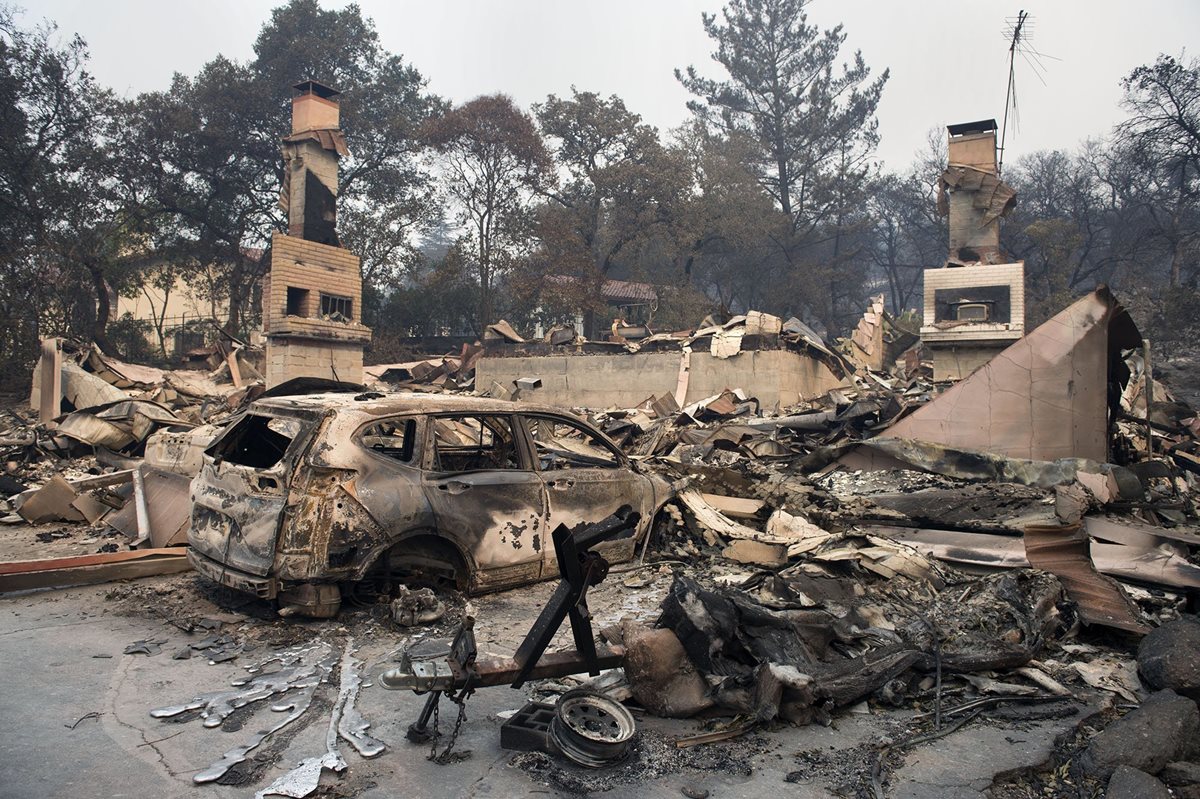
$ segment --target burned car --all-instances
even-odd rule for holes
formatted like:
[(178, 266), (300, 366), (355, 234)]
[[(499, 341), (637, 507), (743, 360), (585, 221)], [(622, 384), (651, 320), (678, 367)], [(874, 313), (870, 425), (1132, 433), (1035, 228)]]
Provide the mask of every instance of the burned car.
[(196, 570), (221, 584), (279, 602), (282, 614), (333, 616), (346, 592), (375, 599), (400, 582), (447, 579), (469, 594), (514, 587), (558, 576), (550, 531), (601, 520), (627, 505), (641, 515), (635, 531), (597, 548), (612, 563), (630, 559), (671, 492), (664, 479), (640, 472), (608, 437), (583, 420), (549, 407), (474, 397), (424, 394), (324, 394), (261, 398), (211, 443), (191, 487), (193, 506), (189, 558)]

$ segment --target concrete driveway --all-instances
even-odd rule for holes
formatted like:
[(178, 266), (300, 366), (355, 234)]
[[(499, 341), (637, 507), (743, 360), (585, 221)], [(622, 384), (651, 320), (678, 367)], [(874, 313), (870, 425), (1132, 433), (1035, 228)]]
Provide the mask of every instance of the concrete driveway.
[[(678, 751), (670, 740), (702, 730), (699, 720), (672, 721), (639, 716), (643, 739), (627, 763), (598, 772), (561, 765), (552, 758), (516, 754), (499, 749), (500, 714), (523, 705), (529, 689), (485, 688), (471, 698), (457, 749), (472, 751), (469, 759), (443, 766), (427, 761), (428, 747), (409, 744), (403, 736), (424, 698), (380, 689), (370, 677), (388, 666), (405, 640), (448, 633), (450, 622), (435, 630), (401, 630), (386, 619), (360, 610), (328, 622), (286, 622), (272, 618), (262, 605), (211, 589), (195, 574), (185, 574), (121, 584), (0, 597), (0, 672), (7, 677), (0, 704), (8, 732), (0, 741), (0, 795), (12, 799), (43, 797), (250, 797), (304, 758), (322, 754), (335, 685), (321, 686), (310, 712), (257, 749), (240, 785), (194, 785), (191, 776), (280, 717), (264, 706), (238, 712), (222, 727), (204, 728), (198, 719), (181, 724), (150, 718), (149, 711), (229, 686), (251, 664), (296, 641), (321, 639), (340, 649), (352, 641), (368, 677), (357, 706), (389, 748), (378, 758), (366, 761), (345, 743), (339, 748), (349, 767), (340, 777), (327, 773), (317, 795), (376, 797), (472, 797), (576, 794), (585, 788), (606, 789), (605, 796), (679, 797), (684, 789), (717, 797), (760, 797), (785, 790), (790, 797), (828, 797), (841, 785), (869, 789), (865, 779), (878, 742), (900, 734), (911, 711), (846, 713), (830, 727), (782, 727), (729, 742)], [(886, 785), (890, 797), (979, 797), (997, 772), (1045, 760), (1055, 735), (1078, 722), (1074, 719), (1013, 725), (978, 723), (912, 752)], [(553, 587), (546, 584), (473, 600), (480, 653), (511, 654)], [(617, 574), (590, 594), (598, 628), (628, 615), (651, 619), (671, 577), (665, 573), (639, 587), (625, 586)], [(178, 629), (197, 617), (222, 621), (221, 631), (248, 647), (235, 660), (211, 665), (200, 654), (181, 661), (171, 655), (207, 634)], [(127, 645), (140, 640), (163, 641), (159, 654), (122, 654)], [(454, 707), (444, 706), (443, 729), (452, 720)]]

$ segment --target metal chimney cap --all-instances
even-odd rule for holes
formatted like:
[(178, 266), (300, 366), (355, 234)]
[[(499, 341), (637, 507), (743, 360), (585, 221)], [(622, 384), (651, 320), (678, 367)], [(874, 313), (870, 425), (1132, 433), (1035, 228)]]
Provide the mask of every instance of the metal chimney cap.
[(950, 136), (958, 136), (996, 131), (998, 127), (995, 119), (989, 119), (972, 122), (955, 124), (946, 126)]
[(311, 94), (324, 99), (331, 99), (341, 94), (338, 90), (312, 79), (308, 79), (292, 85), (295, 92), (296, 97)]

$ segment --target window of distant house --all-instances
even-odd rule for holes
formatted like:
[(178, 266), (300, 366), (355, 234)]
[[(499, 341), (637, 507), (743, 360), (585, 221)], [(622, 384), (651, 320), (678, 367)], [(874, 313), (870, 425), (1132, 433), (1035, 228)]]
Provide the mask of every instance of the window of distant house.
[(303, 317), (308, 315), (309, 290), (288, 286), (286, 292), (286, 307), (285, 311), (286, 315)]
[(352, 310), (352, 298), (321, 293), (320, 298), (320, 315), (338, 321), (351, 321), (353, 317)]
[(957, 311), (957, 321), (984, 322), (988, 321), (989, 315), (989, 310), (987, 305), (982, 303), (965, 303), (958, 306)]

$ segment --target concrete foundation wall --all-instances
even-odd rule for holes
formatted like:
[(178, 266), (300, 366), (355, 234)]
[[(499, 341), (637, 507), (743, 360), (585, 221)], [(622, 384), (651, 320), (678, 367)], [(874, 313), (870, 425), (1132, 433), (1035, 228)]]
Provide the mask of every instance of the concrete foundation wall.
[[(509, 389), (517, 378), (534, 377), (542, 379), (542, 387), (522, 392), (521, 399), (569, 407), (609, 408), (633, 407), (651, 395), (674, 394), (679, 376), (681, 352), (606, 355), (573, 355), (526, 357), (484, 357), (477, 365), (475, 386), (486, 391), (494, 381)], [(787, 406), (822, 394), (844, 383), (822, 363), (809, 357), (784, 350), (746, 351), (727, 359), (719, 359), (706, 352), (693, 352), (690, 357), (690, 371), (685, 404), (717, 394), (724, 390), (741, 388), (750, 396), (757, 397), (764, 407)]]

